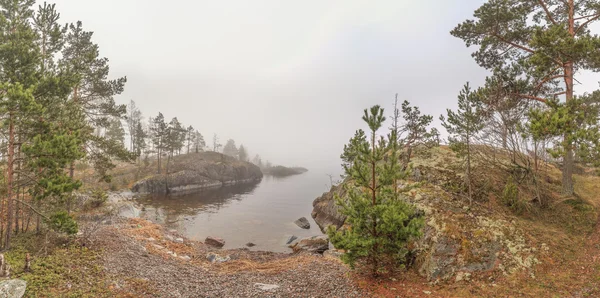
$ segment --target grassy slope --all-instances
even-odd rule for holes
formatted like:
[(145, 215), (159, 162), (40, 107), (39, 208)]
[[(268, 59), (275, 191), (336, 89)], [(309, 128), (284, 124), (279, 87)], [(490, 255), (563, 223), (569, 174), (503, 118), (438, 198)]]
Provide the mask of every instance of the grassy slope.
[[(501, 203), (502, 190), (507, 180), (505, 174), (481, 165), (475, 174), (486, 179), (477, 181), (488, 189), (487, 198), (477, 203), (492, 213), (495, 217), (509, 220), (524, 232), (532, 247), (548, 247), (547, 251), (538, 253), (541, 263), (534, 268), (533, 273), (523, 272), (497, 279), (493, 282), (477, 280), (438, 285), (432, 285), (412, 271), (382, 280), (376, 280), (355, 276), (359, 284), (373, 292), (374, 296), (385, 297), (515, 297), (519, 296), (532, 297), (561, 297), (579, 295), (586, 297), (600, 297), (600, 225), (597, 225), (600, 202), (600, 177), (585, 173), (575, 176), (576, 198), (565, 198), (560, 193), (560, 181), (561, 173), (554, 165), (545, 164), (541, 169), (541, 187), (545, 189), (549, 207), (540, 209), (534, 202), (529, 202), (524, 212), (517, 215), (512, 210)], [(414, 166), (437, 166), (443, 171), (458, 163), (447, 148), (435, 148), (433, 152), (414, 161)], [(524, 185), (518, 187), (523, 200), (534, 197), (531, 188)]]

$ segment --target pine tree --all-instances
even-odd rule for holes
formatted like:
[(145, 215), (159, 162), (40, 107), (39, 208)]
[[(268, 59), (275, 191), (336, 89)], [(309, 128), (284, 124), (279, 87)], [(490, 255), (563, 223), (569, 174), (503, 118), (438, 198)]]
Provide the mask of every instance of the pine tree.
[(223, 146), (219, 143), (219, 139), (216, 133), (213, 136), (213, 150), (214, 152), (218, 152), (218, 150)]
[(121, 120), (117, 118), (112, 118), (114, 119), (111, 119), (108, 127), (106, 128), (105, 137), (112, 141), (116, 142), (124, 146), (125, 138), (125, 131), (122, 125)]
[(194, 143), (195, 152), (197, 153), (203, 151), (206, 145), (204, 138), (201, 133), (196, 130), (195, 132)]
[[(496, 81), (504, 82), (501, 87), (506, 95), (517, 99), (537, 101), (548, 105), (558, 112), (553, 101), (558, 95), (564, 95), (567, 102), (560, 105), (569, 106), (569, 102), (574, 100), (574, 90), (575, 74), (585, 70), (600, 71), (600, 36), (591, 33), (590, 29), (592, 24), (600, 19), (600, 2), (596, 0), (544, 0), (534, 1), (512, 0), (489, 0), (474, 12), (475, 20), (468, 20), (458, 25), (451, 34), (465, 41), (467, 46), (475, 45), (480, 47), (473, 55), (478, 64), (493, 72)], [(563, 140), (560, 144), (564, 162), (563, 177), (563, 192), (568, 195), (573, 194), (573, 141), (580, 134), (586, 134), (584, 127), (577, 127), (575, 122), (562, 126)], [(562, 108), (562, 112), (577, 113), (572, 108)], [(562, 120), (575, 119), (576, 115), (570, 115)]]
[[(76, 232), (74, 223), (65, 210), (69, 208), (67, 200), (69, 193), (80, 186), (80, 182), (74, 180), (65, 173), (66, 165), (83, 156), (82, 141), (75, 125), (82, 117), (69, 104), (67, 96), (76, 79), (71, 73), (60, 70), (55, 62), (55, 56), (63, 46), (62, 39), (64, 31), (57, 23), (59, 16), (53, 5), (40, 5), (36, 13), (32, 8), (36, 1), (24, 0), (0, 1), (0, 114), (4, 122), (0, 128), (6, 137), (6, 171), (4, 188), (6, 195), (2, 202), (5, 207), (1, 209), (0, 234), (5, 248), (9, 248), (12, 233), (27, 229), (22, 224), (25, 218), (21, 217), (21, 229), (19, 229), (19, 214), (25, 215), (23, 208), (29, 209), (30, 216), (34, 205), (38, 207), (36, 213), (47, 220), (61, 213), (63, 221), (71, 227), (67, 232)], [(25, 192), (30, 193), (29, 204), (24, 194), (20, 199), (19, 194)], [(42, 214), (39, 210), (47, 212), (48, 216)], [(39, 208), (43, 203), (44, 209)]]
[(161, 175), (161, 161), (164, 150), (168, 148), (166, 139), (167, 133), (167, 129), (168, 127), (164, 119), (163, 114), (159, 112), (158, 116), (152, 119), (150, 130), (151, 132), (151, 140), (157, 154), (157, 173)]
[(223, 154), (228, 155), (233, 157), (238, 158), (238, 149), (233, 139), (229, 139), (223, 148)]
[(187, 151), (186, 153), (189, 154), (190, 152), (190, 146), (194, 144), (195, 140), (196, 134), (193, 127), (191, 125), (187, 128), (186, 133)]
[(247, 162), (248, 160), (248, 153), (245, 147), (241, 144), (238, 150), (238, 159), (241, 161)]
[(442, 115), (440, 118), (442, 125), (449, 133), (449, 142), (450, 148), (458, 154), (458, 156), (466, 160), (465, 169), (465, 182), (468, 188), (468, 194), (469, 202), (472, 203), (473, 197), (471, 168), (472, 170), (472, 148), (476, 134), (483, 128), (484, 124), (482, 117), (481, 101), (477, 94), (471, 91), (468, 82), (458, 96), (458, 110), (455, 112), (447, 108), (447, 118)]
[(133, 145), (134, 150), (135, 148), (135, 152), (136, 156), (141, 157), (142, 153), (143, 152), (144, 152), (147, 146), (146, 142), (147, 134), (143, 127), (141, 122), (137, 122), (136, 128), (134, 132), (134, 138), (135, 142)]
[(399, 126), (398, 133), (399, 142), (406, 149), (405, 166), (410, 162), (414, 148), (418, 148), (420, 146), (430, 146), (435, 143), (433, 134), (435, 131), (428, 129), (433, 120), (432, 115), (421, 115), (420, 109), (417, 107), (411, 107), (409, 102), (405, 100), (401, 106), (401, 115), (403, 119), (403, 124)]
[(137, 126), (141, 123), (142, 119), (142, 114), (138, 107), (137, 107), (135, 101), (131, 100), (128, 106), (127, 111), (128, 109), (127, 123), (130, 139), (130, 151), (135, 153), (141, 150), (136, 149), (135, 145), (139, 142), (137, 139), (138, 137), (137, 132), (138, 134)]
[(346, 185), (348, 192), (348, 199), (336, 197), (337, 203), (341, 208), (341, 213), (347, 216), (346, 223), (351, 227), (337, 231), (333, 226), (328, 228), (328, 234), (335, 247), (346, 250), (341, 259), (355, 269), (357, 261), (372, 268), (372, 274), (376, 275), (384, 269), (386, 263), (402, 264), (408, 251), (408, 242), (421, 235), (421, 231), (424, 221), (422, 217), (413, 206), (406, 202), (397, 189), (396, 179), (407, 176), (409, 171), (401, 171), (397, 158), (391, 158), (385, 163), (386, 154), (395, 154), (395, 132), (391, 132), (386, 140), (382, 138), (378, 140), (377, 132), (382, 126), (385, 119), (383, 115), (384, 110), (377, 105), (366, 111), (365, 109), (363, 119), (368, 126), (371, 135), (369, 141), (363, 131), (357, 131), (355, 137), (350, 140), (350, 144), (345, 148), (344, 155), (353, 157), (350, 162), (344, 164), (346, 174), (350, 181)]
[[(109, 70), (108, 59), (99, 57), (99, 47), (91, 41), (93, 33), (84, 31), (80, 21), (75, 24), (70, 24), (65, 40), (66, 44), (62, 52), (61, 66), (64, 70), (74, 74), (77, 80), (72, 90), (71, 100), (73, 105), (80, 109), (85, 118), (80, 124), (80, 135), (84, 140), (87, 148), (93, 148), (85, 157), (93, 164), (97, 174), (102, 181), (110, 182), (111, 178), (109, 171), (115, 167), (114, 160), (120, 160), (129, 161), (135, 158), (134, 154), (126, 150), (124, 146), (118, 142), (93, 133), (96, 129), (107, 129), (112, 118), (124, 119), (126, 114), (126, 105), (116, 105), (113, 97), (123, 92), (126, 81), (125, 77), (112, 80), (108, 79)], [(73, 178), (74, 164), (71, 164), (70, 174)]]
[(262, 169), (264, 165), (263, 164), (261, 157), (257, 154), (256, 154), (252, 161), (252, 163), (259, 167), (261, 169)]

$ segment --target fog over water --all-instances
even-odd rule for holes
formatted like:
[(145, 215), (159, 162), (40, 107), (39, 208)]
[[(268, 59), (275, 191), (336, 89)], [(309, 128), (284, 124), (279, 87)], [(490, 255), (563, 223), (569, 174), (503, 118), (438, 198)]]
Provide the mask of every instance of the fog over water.
[[(475, 87), (482, 83), (486, 72), (476, 64), (462, 41), (451, 36), (449, 32), (456, 24), (470, 17), (483, 0), (361, 1), (290, 1), (268, 0), (247, 1), (65, 0), (55, 0), (63, 22), (82, 21), (85, 29), (95, 32), (94, 41), (99, 44), (101, 55), (110, 58), (111, 77), (128, 76), (125, 93), (117, 99), (122, 104), (134, 99), (146, 117), (162, 112), (167, 119), (178, 117), (185, 125), (192, 125), (202, 133), (210, 145), (214, 133), (218, 134), (222, 143), (231, 138), (247, 147), (252, 156), (257, 153), (276, 164), (300, 165), (326, 172), (339, 167), (339, 156), (344, 144), (362, 124), (360, 118), (363, 109), (375, 104), (391, 107), (395, 93), (421, 107), (423, 112), (434, 115), (435, 125), (439, 125), (437, 118), (447, 108), (455, 108), (458, 91), (467, 80)], [(583, 74), (578, 77), (577, 93), (598, 87), (598, 76)]]

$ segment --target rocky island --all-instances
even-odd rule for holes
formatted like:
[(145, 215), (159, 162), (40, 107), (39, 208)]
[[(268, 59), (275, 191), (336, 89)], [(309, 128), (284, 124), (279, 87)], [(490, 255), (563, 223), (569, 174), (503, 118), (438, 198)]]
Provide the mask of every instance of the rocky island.
[(285, 177), (294, 175), (298, 175), (304, 173), (308, 171), (308, 169), (301, 167), (293, 167), (277, 166), (273, 166), (275, 167), (265, 168), (262, 170), (265, 175), (269, 175), (277, 177)]
[(168, 169), (168, 174), (164, 173), (151, 175), (134, 183), (132, 187), (132, 192), (147, 194), (187, 194), (211, 188), (216, 188), (225, 186), (257, 183), (261, 181), (263, 175), (259, 167), (251, 163), (238, 160), (230, 156), (215, 152), (199, 152), (176, 156), (172, 159)]

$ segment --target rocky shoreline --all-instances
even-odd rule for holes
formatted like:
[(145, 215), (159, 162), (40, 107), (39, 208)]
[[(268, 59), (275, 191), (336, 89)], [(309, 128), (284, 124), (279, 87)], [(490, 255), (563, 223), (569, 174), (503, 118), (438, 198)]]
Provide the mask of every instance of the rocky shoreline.
[[(106, 270), (114, 277), (113, 287), (127, 287), (128, 279), (144, 280), (152, 294), (145, 296), (158, 297), (284, 297), (301, 296), (324, 297), (365, 297), (348, 277), (349, 269), (336, 259), (305, 249), (298, 250), (294, 253), (280, 253), (260, 251), (251, 251), (247, 248), (229, 249), (219, 248), (224, 240), (216, 237), (209, 237), (205, 243), (188, 239), (174, 230), (169, 230), (162, 226), (140, 218), (126, 218), (116, 215), (103, 218), (94, 218), (84, 226), (100, 225), (93, 237), (94, 246), (102, 248), (105, 253), (103, 259)], [(131, 201), (132, 193), (114, 193), (109, 196), (109, 209), (118, 210)], [(295, 247), (309, 247), (310, 243), (304, 239), (292, 242)], [(320, 239), (320, 245), (328, 241)]]

